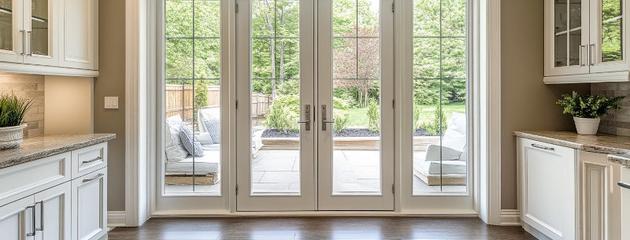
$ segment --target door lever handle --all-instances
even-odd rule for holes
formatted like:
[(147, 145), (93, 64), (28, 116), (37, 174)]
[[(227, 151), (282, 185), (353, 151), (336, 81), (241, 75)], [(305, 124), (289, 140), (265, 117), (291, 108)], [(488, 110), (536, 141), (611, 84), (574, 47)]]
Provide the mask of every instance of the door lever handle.
[(334, 123), (334, 120), (328, 120), (327, 115), (327, 105), (322, 105), (322, 131), (327, 131), (327, 124), (331, 124)]
[(297, 123), (301, 124), (305, 124), (305, 131), (310, 131), (311, 127), (311, 106), (310, 104), (306, 104), (304, 107), (304, 117), (307, 119), (303, 121), (298, 121)]

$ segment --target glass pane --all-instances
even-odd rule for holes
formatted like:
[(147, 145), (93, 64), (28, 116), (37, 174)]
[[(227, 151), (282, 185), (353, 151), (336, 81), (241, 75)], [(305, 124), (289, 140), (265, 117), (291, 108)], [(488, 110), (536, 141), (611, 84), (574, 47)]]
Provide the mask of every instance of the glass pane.
[(618, 0), (602, 0), (602, 22), (601, 37), (602, 37), (601, 62), (607, 62), (618, 61), (623, 60), (623, 24), (622, 1)]
[(194, 19), (195, 29), (195, 37), (209, 37), (218, 38), (220, 35), (220, 15), (216, 13), (220, 11), (220, 0), (198, 0), (194, 2), (195, 6), (195, 15)]
[(333, 34), (338, 37), (347, 36), (351, 37), (356, 35), (356, 24), (357, 20), (356, 1), (348, 0), (344, 1), (333, 1), (332, 13), (333, 17), (332, 25), (333, 29)]
[(37, 55), (48, 55), (49, 50), (48, 47), (49, 43), (48, 39), (49, 35), (49, 29), (48, 6), (48, 0), (33, 0), (32, 5), (32, 14), (31, 21), (32, 25), (31, 42), (31, 48), (32, 54)]
[(299, 29), (299, 2), (294, 0), (252, 0), (252, 54), (251, 105), (251, 195), (299, 195), (301, 191), (300, 186), (300, 126), (298, 122), (301, 116), (300, 101), (300, 94)]
[(414, 0), (414, 12), (413, 33), (415, 37), (440, 36), (440, 1), (432, 0)]
[[(164, 96), (165, 112), (165, 138), (164, 185), (165, 193), (171, 195), (221, 195), (220, 177), (221, 167), (221, 126), (220, 115), (221, 111), (220, 60), (220, 37), (214, 26), (206, 25), (192, 18), (203, 17), (210, 15), (219, 15), (218, 1), (198, 1), (166, 0), (166, 32), (165, 45), (166, 57), (165, 61), (166, 81)], [(208, 35), (203, 36), (197, 35), (198, 31)]]
[[(333, 28), (333, 50), (333, 124), (330, 125), (333, 131), (333, 145), (332, 168), (333, 178), (332, 195), (381, 195), (381, 169), (380, 146), (381, 137), (380, 130), (381, 121), (380, 96), (380, 48), (379, 23), (380, 8), (379, 1), (365, 0), (360, 0), (353, 4), (349, 1), (335, 0), (333, 6), (348, 4), (343, 11), (333, 10), (333, 22), (347, 23), (347, 29), (356, 29), (356, 31), (347, 31), (343, 28)], [(346, 16), (357, 16), (357, 21), (348, 20)]]
[(580, 49), (581, 43), (582, 33), (580, 29), (573, 31), (570, 32), (569, 47), (569, 65), (579, 65), (580, 63)]
[(413, 41), (414, 50), (413, 63), (413, 80), (412, 149), (413, 195), (444, 193), (463, 193), (467, 191), (467, 177), (468, 161), (466, 157), (467, 147), (467, 135), (466, 126), (468, 122), (466, 117), (467, 65), (467, 30), (459, 31), (459, 36), (455, 35), (453, 29), (461, 29), (466, 21), (465, 11), (454, 11), (454, 6), (466, 6), (466, 0), (415, 0), (414, 17), (414, 26), (423, 24), (424, 19), (421, 15), (425, 9), (435, 4), (442, 4), (437, 15), (447, 19), (439, 20), (444, 24), (437, 27), (438, 34), (430, 37), (424, 37), (414, 36)]
[(581, 16), (582, 18), (581, 13), (582, 9), (581, 8), (582, 0), (569, 0), (570, 2), (570, 8), (569, 17), (570, 17), (569, 21), (570, 25), (570, 29), (574, 30), (575, 29), (581, 27)]
[(568, 30), (567, 27), (567, 0), (555, 0), (554, 8), (554, 15), (555, 21), (554, 20), (555, 29), (555, 33), (565, 32)]
[(555, 51), (554, 55), (555, 59), (555, 66), (558, 67), (567, 66), (568, 63), (567, 58), (567, 33), (561, 33), (563, 34), (556, 35), (555, 40), (554, 47)]
[(12, 0), (0, 0), (0, 49), (5, 50), (13, 50), (13, 12)]

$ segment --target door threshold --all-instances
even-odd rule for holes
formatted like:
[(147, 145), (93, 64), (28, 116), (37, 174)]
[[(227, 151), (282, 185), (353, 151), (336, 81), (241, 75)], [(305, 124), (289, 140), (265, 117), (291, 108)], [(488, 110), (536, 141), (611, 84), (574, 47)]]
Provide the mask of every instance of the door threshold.
[(479, 217), (479, 214), (475, 210), (455, 209), (443, 209), (439, 210), (432, 210), (396, 211), (313, 211), (259, 212), (246, 212), (214, 211), (186, 210), (161, 211), (152, 213), (152, 217), (158, 218), (179, 217), (197, 217), (201, 218), (208, 217), (215, 218), (246, 217)]

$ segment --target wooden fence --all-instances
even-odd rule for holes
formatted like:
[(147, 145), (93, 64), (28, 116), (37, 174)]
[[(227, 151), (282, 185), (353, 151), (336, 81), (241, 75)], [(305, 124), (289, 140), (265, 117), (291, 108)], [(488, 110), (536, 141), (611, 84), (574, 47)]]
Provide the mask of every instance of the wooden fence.
[[(193, 87), (190, 85), (168, 84), (165, 87), (166, 118), (177, 115), (180, 115), (184, 121), (193, 121), (193, 106), (194, 100)], [(252, 117), (257, 119), (259, 118), (263, 118), (268, 113), (271, 102), (271, 98), (267, 95), (257, 93), (253, 93), (251, 99), (251, 109)], [(220, 88), (217, 86), (212, 86), (208, 87), (207, 102), (206, 106), (202, 106), (199, 108), (210, 107), (220, 107)]]

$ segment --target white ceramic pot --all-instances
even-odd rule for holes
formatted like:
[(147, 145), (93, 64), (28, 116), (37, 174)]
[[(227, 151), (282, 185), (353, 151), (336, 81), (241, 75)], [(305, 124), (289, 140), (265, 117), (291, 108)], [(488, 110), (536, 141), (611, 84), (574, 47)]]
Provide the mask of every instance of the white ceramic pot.
[(22, 142), (23, 138), (23, 131), (25, 127), (26, 129), (27, 124), (21, 124), (23, 125), (8, 127), (4, 127), (0, 128), (0, 150), (7, 149), (15, 148), (19, 147)]
[(573, 117), (575, 123), (576, 129), (578, 134), (587, 135), (594, 135), (597, 133), (600, 121), (600, 118), (587, 118)]

